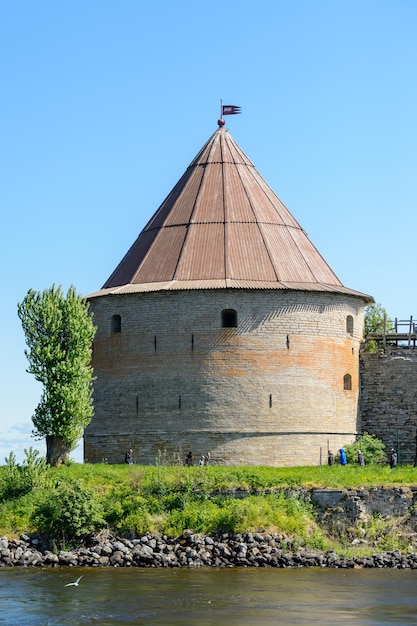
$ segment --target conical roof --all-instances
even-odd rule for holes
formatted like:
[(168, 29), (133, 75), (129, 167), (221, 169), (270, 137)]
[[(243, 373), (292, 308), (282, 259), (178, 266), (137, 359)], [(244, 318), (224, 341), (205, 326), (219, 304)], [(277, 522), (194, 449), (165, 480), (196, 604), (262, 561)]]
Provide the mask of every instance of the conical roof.
[(99, 292), (90, 297), (111, 293), (187, 289), (249, 288), (254, 289), (288, 289), (341, 292), (361, 296), (367, 301), (373, 301), (370, 297), (344, 287), (295, 219), (257, 171), (252, 163), (224, 127), (224, 120), (219, 120), (219, 127), (196, 156), (178, 182), (142, 231), (130, 249)]

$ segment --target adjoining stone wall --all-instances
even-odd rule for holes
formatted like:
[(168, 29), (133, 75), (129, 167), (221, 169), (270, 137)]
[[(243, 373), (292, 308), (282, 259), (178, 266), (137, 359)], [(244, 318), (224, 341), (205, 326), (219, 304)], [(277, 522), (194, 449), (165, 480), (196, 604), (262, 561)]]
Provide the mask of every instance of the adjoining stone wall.
[(311, 495), (313, 504), (319, 514), (317, 519), (322, 519), (330, 514), (344, 519), (347, 525), (357, 524), (358, 521), (368, 521), (375, 513), (384, 517), (395, 517), (402, 518), (410, 512), (415, 523), (415, 509), (417, 502), (417, 488), (413, 486), (389, 487), (380, 487), (375, 487), (355, 489), (313, 489)]
[(363, 351), (360, 356), (361, 392), (360, 401), (360, 407), (362, 423), (362, 430), (375, 435), (383, 441), (389, 450), (392, 447), (398, 448), (400, 463), (413, 464), (416, 458), (417, 448), (417, 350), (405, 348), (390, 348), (384, 353), (371, 353)]
[[(133, 447), (137, 462), (154, 464), (159, 451), (168, 455), (185, 454), (190, 450), (197, 456), (210, 450), (213, 463), (229, 465), (315, 465), (326, 463), (328, 447), (336, 452), (339, 447), (353, 441), (358, 430), (359, 348), (362, 336), (364, 305), (359, 297), (331, 293), (267, 290), (198, 290), (192, 291), (143, 293), (103, 296), (91, 299), (91, 307), (98, 330), (94, 344), (93, 366), (97, 379), (94, 385), (95, 416), (85, 432), (85, 461), (96, 462), (106, 458), (111, 463), (122, 462), (126, 449)], [(221, 311), (225, 309), (237, 310), (238, 324), (236, 328), (222, 328)], [(120, 315), (121, 332), (112, 332), (111, 318)], [(344, 388), (344, 376), (351, 376), (350, 388)], [(353, 333), (348, 331), (347, 318), (353, 323)]]

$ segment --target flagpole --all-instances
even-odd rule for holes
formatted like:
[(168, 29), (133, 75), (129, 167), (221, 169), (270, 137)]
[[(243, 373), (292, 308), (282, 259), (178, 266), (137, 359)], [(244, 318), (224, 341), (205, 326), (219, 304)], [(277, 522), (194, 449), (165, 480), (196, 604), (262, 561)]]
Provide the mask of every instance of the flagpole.
[(222, 98), (220, 101), (220, 118), (222, 118)]

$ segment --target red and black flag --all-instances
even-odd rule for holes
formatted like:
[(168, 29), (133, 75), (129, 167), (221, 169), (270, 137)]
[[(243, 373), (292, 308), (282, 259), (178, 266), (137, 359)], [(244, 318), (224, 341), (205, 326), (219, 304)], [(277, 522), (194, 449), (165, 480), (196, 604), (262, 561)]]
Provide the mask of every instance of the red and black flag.
[(241, 108), (240, 106), (230, 105), (222, 105), (222, 115), (229, 115), (240, 114), (241, 112)]

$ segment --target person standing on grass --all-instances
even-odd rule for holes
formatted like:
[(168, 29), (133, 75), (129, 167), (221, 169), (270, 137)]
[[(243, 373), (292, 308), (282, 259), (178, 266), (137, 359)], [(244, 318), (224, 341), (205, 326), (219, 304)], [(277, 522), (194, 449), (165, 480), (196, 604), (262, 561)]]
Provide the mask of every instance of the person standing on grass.
[(391, 449), (390, 460), (390, 468), (392, 469), (397, 466), (398, 459), (397, 454), (397, 453), (394, 448)]
[(187, 456), (185, 460), (185, 465), (189, 467), (193, 466), (193, 455), (191, 451), (187, 454)]

